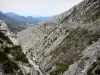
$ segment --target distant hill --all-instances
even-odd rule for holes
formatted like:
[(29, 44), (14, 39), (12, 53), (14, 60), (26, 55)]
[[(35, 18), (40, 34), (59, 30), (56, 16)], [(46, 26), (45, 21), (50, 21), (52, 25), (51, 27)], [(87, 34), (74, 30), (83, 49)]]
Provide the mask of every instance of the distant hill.
[(50, 17), (45, 17), (39, 16), (41, 17), (35, 17), (38, 19), (42, 21), (46, 20), (47, 19), (52, 18)]
[(23, 29), (26, 29), (20, 25), (22, 24), (16, 20), (9, 17), (4, 14), (5, 13), (0, 12), (0, 20), (4, 21), (8, 26), (11, 31), (15, 32), (19, 31)]
[(41, 20), (38, 19), (31, 16), (25, 17), (11, 12), (7, 12), (9, 13), (5, 13), (6, 15), (16, 20), (22, 24), (23, 25), (31, 24), (35, 24), (41, 21)]
[(16, 33), (17, 32), (27, 28), (28, 27), (30, 26), (28, 25), (33, 25), (38, 23), (50, 17), (35, 17), (37, 18), (30, 16), (26, 16), (28, 17), (22, 16), (12, 12), (4, 13), (0, 11), (0, 20), (4, 21), (8, 26), (10, 30)]
[(26, 16), (28, 17), (22, 16), (12, 12), (7, 12), (9, 13), (5, 13), (6, 15), (18, 21), (23, 25), (34, 24), (36, 24), (49, 18), (51, 17), (38, 17)]

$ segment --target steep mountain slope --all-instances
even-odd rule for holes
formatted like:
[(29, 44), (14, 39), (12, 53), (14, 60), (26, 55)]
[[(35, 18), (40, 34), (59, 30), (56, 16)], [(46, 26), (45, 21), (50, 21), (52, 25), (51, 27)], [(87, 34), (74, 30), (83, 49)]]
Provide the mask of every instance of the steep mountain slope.
[(18, 32), (17, 38), (20, 42), (24, 50), (24, 51), (27, 55), (27, 57), (38, 65), (43, 74), (44, 75), (85, 75), (99, 75), (100, 73), (100, 39), (99, 41), (100, 35), (100, 13), (99, 15), (100, 9), (100, 0), (84, 0), (79, 4), (75, 6), (69, 10), (57, 16), (53, 17), (53, 18), (40, 23), (40, 24), (34, 26), (22, 31), (19, 34)]
[(16, 41), (15, 35), (10, 32), (6, 24), (2, 21), (0, 19), (0, 23), (1, 21), (2, 23), (0, 26), (0, 75), (33, 75), (38, 73), (36, 70), (35, 71), (33, 66), (27, 58), (25, 54), (24, 54), (22, 49), (20, 45), (19, 46), (17, 39)]

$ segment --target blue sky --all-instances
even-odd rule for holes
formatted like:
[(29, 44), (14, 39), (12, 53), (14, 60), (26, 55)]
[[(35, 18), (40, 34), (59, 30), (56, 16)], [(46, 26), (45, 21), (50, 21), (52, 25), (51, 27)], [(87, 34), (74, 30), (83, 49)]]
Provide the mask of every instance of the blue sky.
[(3, 11), (4, 13), (7, 12), (14, 12), (21, 15), (26, 16), (52, 16), (57, 15), (68, 10), (69, 9), (80, 2), (84, 0), (0, 0), (0, 11)]

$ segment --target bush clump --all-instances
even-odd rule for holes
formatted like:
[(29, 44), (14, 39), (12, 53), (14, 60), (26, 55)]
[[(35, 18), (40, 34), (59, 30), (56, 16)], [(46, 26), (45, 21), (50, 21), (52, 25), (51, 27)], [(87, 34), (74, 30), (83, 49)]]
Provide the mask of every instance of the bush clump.
[(4, 73), (8, 74), (13, 73), (14, 73), (14, 69), (15, 70), (17, 71), (19, 68), (17, 64), (9, 59), (7, 56), (8, 55), (4, 52), (1, 52), (0, 50), (0, 61), (3, 65)]
[(99, 75), (100, 75), (100, 68), (99, 68), (95, 70), (95, 73)]
[(2, 63), (7, 60), (8, 60), (8, 58), (5, 52), (0, 51), (0, 62)]
[(95, 61), (89, 69), (88, 68), (87, 75), (93, 75), (92, 71), (93, 71), (96, 66), (97, 68), (98, 63), (97, 65), (97, 61), (96, 63)]
[(24, 75), (22, 71), (20, 70), (21, 71), (17, 74), (20, 75)]
[(21, 61), (27, 63), (28, 63), (28, 58), (27, 60), (26, 56), (22, 51), (22, 49), (20, 45), (17, 45), (13, 46), (13, 52), (12, 53), (15, 57), (16, 62), (17, 61)]
[(59, 65), (59, 68), (56, 68), (58, 69), (50, 73), (50, 75), (57, 75), (63, 73), (68, 69), (70, 65), (74, 63), (74, 61), (69, 62), (71, 63), (63, 63)]
[(6, 53), (10, 53), (12, 50), (13, 49), (9, 47), (5, 47), (7, 48), (4, 48), (4, 52)]
[(21, 61), (27, 63), (28, 63), (28, 61), (25, 54), (23, 53), (18, 53), (16, 57), (15, 58), (16, 61)]
[(15, 62), (8, 60), (7, 62), (3, 64), (4, 68), (4, 73), (8, 74), (13, 73), (14, 73), (15, 69), (16, 71), (21, 68), (19, 68), (19, 67)]
[[(20, 68), (17, 64), (16, 61), (20, 61), (23, 62), (28, 63), (28, 61), (25, 54), (22, 52), (22, 49), (20, 45), (14, 45), (8, 37), (4, 35), (5, 34), (0, 31), (0, 37), (1, 49), (3, 50), (0, 50), (0, 62), (3, 66), (2, 67), (5, 74), (12, 74), (16, 75), (14, 74), (18, 73), (18, 75), (25, 75), (21, 72), (23, 71), (17, 72)], [(6, 41), (6, 45), (3, 46), (3, 41)], [(11, 58), (8, 56), (9, 54), (14, 57)], [(8, 45), (11, 45), (11, 47), (8, 47)]]
[(10, 39), (6, 36), (4, 35), (5, 34), (0, 31), (0, 38), (5, 41), (7, 41), (7, 43), (12, 44), (13, 44)]

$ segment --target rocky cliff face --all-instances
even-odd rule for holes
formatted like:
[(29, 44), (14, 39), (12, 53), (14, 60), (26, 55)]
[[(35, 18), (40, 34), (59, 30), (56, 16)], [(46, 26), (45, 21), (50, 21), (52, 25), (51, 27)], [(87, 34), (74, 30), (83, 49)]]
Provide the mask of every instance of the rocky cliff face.
[(75, 6), (69, 10), (61, 14), (39, 24), (31, 27), (18, 33), (17, 38), (22, 46), (24, 50), (24, 52), (27, 56), (30, 61), (36, 66), (36, 70), (39, 70), (39, 74), (36, 75), (99, 75), (100, 73), (100, 48), (99, 50), (100, 44), (100, 40), (99, 42), (100, 34), (100, 0), (84, 0), (79, 4)]
[(33, 75), (37, 73), (38, 73), (34, 68), (33, 66), (29, 61), (26, 56), (23, 52), (22, 48), (21, 47), (16, 39), (16, 36), (12, 33), (10, 32), (6, 24), (2, 21), (0, 21), (0, 75)]

